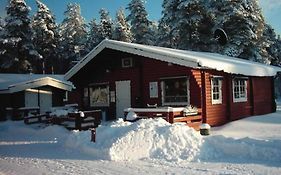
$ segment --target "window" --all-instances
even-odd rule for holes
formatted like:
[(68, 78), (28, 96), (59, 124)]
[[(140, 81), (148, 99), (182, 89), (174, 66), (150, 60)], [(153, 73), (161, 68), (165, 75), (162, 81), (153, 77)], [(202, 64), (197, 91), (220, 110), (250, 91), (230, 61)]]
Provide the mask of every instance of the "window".
[(185, 77), (181, 78), (171, 78), (163, 80), (161, 84), (162, 84), (162, 101), (163, 105), (188, 105), (189, 103), (189, 83), (187, 78)]
[(133, 63), (132, 58), (123, 58), (122, 61), (122, 68), (128, 68), (133, 66)]
[(89, 89), (90, 105), (92, 107), (104, 107), (109, 106), (109, 86), (106, 84), (102, 85), (98, 85), (90, 86)]
[(236, 102), (246, 102), (247, 100), (247, 80), (245, 79), (237, 78), (233, 80), (233, 101)]
[(220, 78), (212, 78), (211, 80), (211, 84), (212, 92), (211, 90), (212, 100), (212, 104), (222, 104), (222, 79)]

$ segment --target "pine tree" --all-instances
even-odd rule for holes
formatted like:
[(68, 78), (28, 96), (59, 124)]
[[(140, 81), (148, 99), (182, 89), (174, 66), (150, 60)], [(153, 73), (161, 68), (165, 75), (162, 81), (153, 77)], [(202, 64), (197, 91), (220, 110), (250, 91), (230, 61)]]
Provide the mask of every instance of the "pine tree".
[(1, 36), (4, 29), (4, 19), (3, 21), (2, 17), (0, 17), (0, 36)]
[(87, 38), (87, 32), (86, 28), (87, 26), (84, 19), (81, 15), (80, 5), (76, 4), (77, 3), (71, 4), (71, 3), (67, 5), (67, 10), (64, 12), (65, 18), (59, 28), (60, 29), (61, 43), (61, 49), (65, 63), (66, 67), (69, 68), (77, 61), (81, 59), (82, 56), (86, 54), (86, 50), (85, 46)]
[(263, 43), (264, 38), (262, 37), (264, 28), (264, 20), (260, 8), (259, 8), (257, 0), (238, 0), (234, 1), (228, 0), (217, 0), (216, 3), (213, 3), (213, 9), (215, 9), (215, 14), (217, 23), (216, 26), (224, 29), (228, 36), (229, 40), (227, 45), (223, 46), (221, 53), (226, 55), (248, 59), (261, 62), (268, 62), (263, 59), (267, 56), (266, 55)]
[(176, 17), (177, 21), (174, 25), (175, 30), (179, 31), (179, 35), (178, 44), (179, 44), (178, 48), (191, 50), (204, 51), (211, 51), (210, 45), (211, 47), (212, 35), (212, 29), (214, 25), (214, 21), (212, 15), (208, 13), (208, 12), (203, 1), (197, 0), (180, 0), (178, 7), (178, 12)]
[(43, 56), (43, 63), (42, 72), (45, 73), (60, 72), (60, 62), (58, 50), (58, 41), (59, 43), (57, 27), (53, 14), (50, 11), (47, 6), (38, 0), (36, 1), (38, 9), (34, 16), (32, 21), (33, 35), (33, 39), (32, 39), (37, 51)]
[(123, 9), (119, 9), (116, 15), (116, 23), (113, 35), (113, 39), (126, 42), (132, 42), (132, 34), (130, 30), (130, 27), (126, 20), (125, 16), (124, 11)]
[(100, 15), (100, 31), (99, 31), (103, 39), (112, 39), (113, 25), (113, 23), (109, 15), (109, 12), (105, 9), (103, 8), (99, 11)]
[(143, 0), (132, 0), (128, 5), (127, 9), (131, 12), (130, 13), (127, 18), (128, 22), (129, 20), (131, 25), (131, 30), (134, 39), (133, 42), (141, 44), (146, 44), (150, 45), (154, 43), (154, 38), (152, 34), (152, 33), (149, 32), (149, 28), (151, 24), (151, 21), (148, 20), (148, 14), (145, 8)]
[(171, 30), (170, 26), (166, 25), (168, 24), (162, 19), (161, 18), (158, 26), (158, 32), (157, 36), (156, 43), (157, 46), (166, 47), (172, 47), (172, 37), (170, 36)]
[(266, 24), (265, 29), (263, 35), (266, 38), (268, 46), (267, 49), (267, 51), (270, 56), (271, 60), (270, 60), (272, 65), (279, 65), (280, 67), (281, 61), (281, 41), (279, 37), (279, 40), (273, 28), (268, 24)]
[(162, 8), (163, 8), (162, 12), (162, 16), (159, 23), (158, 30), (157, 45), (161, 46), (174, 48), (178, 48), (179, 31), (178, 30), (174, 25), (177, 23), (178, 7), (180, 0), (164, 0), (162, 4)]
[(151, 21), (150, 25), (149, 26), (149, 31), (148, 31), (151, 38), (150, 41), (151, 39), (151, 44), (149, 45), (156, 45), (156, 42), (158, 41), (156, 41), (158, 34), (159, 36), (158, 31), (159, 31), (158, 26), (159, 26), (158, 21)]
[(100, 29), (100, 25), (97, 24), (95, 19), (94, 19), (89, 23), (89, 27), (90, 29), (88, 33), (87, 46), (86, 45), (87, 51), (88, 52), (89, 52), (103, 40), (103, 38), (100, 32), (101, 31)]
[(36, 72), (36, 67), (40, 62), (39, 60), (42, 56), (35, 50), (31, 40), (32, 31), (31, 29), (30, 20), (28, 16), (30, 9), (26, 4), (24, 0), (10, 0), (8, 6), (6, 7), (7, 13), (5, 20), (6, 24), (3, 31), (2, 35), (1, 46), (1, 51), (0, 62), (1, 72), (16, 72), (20, 73), (31, 72)]

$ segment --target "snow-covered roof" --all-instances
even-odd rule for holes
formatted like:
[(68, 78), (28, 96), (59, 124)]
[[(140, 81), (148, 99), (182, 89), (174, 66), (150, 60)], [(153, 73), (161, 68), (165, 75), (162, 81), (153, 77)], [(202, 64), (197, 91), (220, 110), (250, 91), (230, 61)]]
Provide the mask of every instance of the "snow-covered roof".
[(21, 91), (32, 88), (37, 88), (43, 86), (50, 86), (61, 89), (65, 90), (70, 91), (74, 88), (74, 86), (71, 82), (64, 80), (64, 76), (62, 75), (57, 75), (37, 74), (0, 74), (0, 94), (7, 93), (12, 93)]
[(87, 55), (65, 74), (65, 79), (68, 80), (80, 70), (84, 66), (104, 49), (106, 48), (115, 50), (146, 57), (175, 64), (188, 67), (197, 68), (201, 68), (214, 69), (219, 71), (223, 71), (228, 73), (245, 75), (248, 76), (275, 76), (281, 69), (280, 67), (271, 66), (255, 62), (228, 56), (215, 53), (190, 51), (173, 49), (161, 47), (151, 46), (139, 44), (131, 43), (105, 39)]

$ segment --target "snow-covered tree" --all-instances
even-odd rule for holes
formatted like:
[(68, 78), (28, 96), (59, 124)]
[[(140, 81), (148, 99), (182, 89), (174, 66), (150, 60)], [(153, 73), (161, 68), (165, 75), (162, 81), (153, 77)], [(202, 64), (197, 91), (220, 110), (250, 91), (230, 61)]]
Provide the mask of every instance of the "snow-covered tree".
[(177, 22), (178, 5), (180, 0), (164, 0), (162, 4), (162, 8), (163, 8), (162, 12), (162, 16), (159, 22), (157, 40), (157, 45), (167, 47), (176, 48), (178, 47), (179, 31), (174, 26)]
[(113, 39), (126, 42), (132, 42), (133, 39), (132, 34), (130, 30), (130, 27), (126, 20), (125, 14), (123, 9), (119, 9), (116, 15), (116, 22), (114, 31), (113, 35)]
[(212, 40), (212, 30), (214, 25), (214, 21), (212, 16), (205, 7), (204, 1), (198, 0), (180, 0), (177, 10), (176, 22), (174, 25), (174, 30), (178, 31), (178, 35), (179, 37), (177, 41), (179, 45), (178, 44), (178, 48), (191, 50), (206, 51), (210, 51), (210, 44)]
[(6, 24), (2, 33), (1, 39), (1, 43), (0, 54), (1, 52), (0, 60), (0, 64), (1, 72), (18, 72), (22, 73), (27, 72), (36, 72), (36, 67), (40, 62), (41, 55), (34, 49), (34, 46), (31, 40), (32, 32), (31, 27), (30, 20), (28, 16), (30, 9), (24, 0), (10, 0), (8, 6), (6, 7), (7, 15), (5, 18), (5, 22)]
[(59, 28), (60, 29), (61, 43), (61, 48), (63, 59), (65, 60), (65, 64), (67, 67), (67, 63), (70, 66), (76, 61), (80, 60), (82, 56), (86, 54), (85, 51), (85, 47), (87, 36), (87, 32), (86, 28), (87, 26), (84, 19), (81, 15), (80, 5), (76, 4), (69, 3), (67, 6), (67, 10), (64, 12), (65, 18)]
[(156, 43), (157, 46), (166, 47), (172, 47), (172, 43), (171, 39), (172, 41), (170, 34), (171, 30), (170, 26), (167, 25), (163, 19), (160, 19), (160, 21), (158, 27), (158, 32), (157, 36)]
[(100, 16), (100, 31), (99, 31), (103, 39), (107, 38), (108, 39), (112, 39), (113, 27), (113, 23), (109, 15), (109, 13), (106, 9), (102, 8), (99, 12)]
[(38, 0), (36, 1), (38, 9), (33, 18), (32, 22), (33, 34), (33, 38), (32, 38), (34, 45), (36, 49), (43, 57), (42, 68), (42, 72), (44, 73), (59, 72), (60, 63), (58, 49), (58, 40), (59, 42), (58, 35), (57, 26), (55, 22), (55, 19), (53, 15), (50, 11), (47, 6)]
[(272, 65), (281, 65), (281, 41), (279, 37), (279, 40), (274, 30), (270, 25), (266, 24), (265, 29), (263, 35), (266, 38), (268, 46), (267, 48), (267, 52), (270, 56), (271, 60), (270, 60)]
[(2, 32), (3, 32), (4, 28), (4, 19), (3, 21), (2, 17), (0, 17), (0, 37)]
[(150, 45), (154, 44), (155, 40), (153, 34), (148, 31), (150, 31), (149, 28), (151, 24), (151, 21), (148, 20), (148, 14), (145, 8), (143, 0), (132, 0), (128, 5), (127, 9), (131, 12), (130, 13), (127, 18), (131, 25), (131, 30), (134, 39), (133, 42), (142, 44), (146, 44)]
[(90, 31), (89, 29), (87, 40), (87, 44), (86, 49), (87, 47), (87, 52), (91, 51), (94, 47), (98, 45), (103, 39), (103, 38), (100, 32), (100, 25), (97, 24), (95, 19), (93, 19), (89, 24), (89, 26), (88, 24)]
[(262, 35), (264, 30), (264, 19), (258, 4), (257, 0), (234, 0), (236, 1), (228, 0), (217, 0), (212, 4), (210, 9), (214, 11), (216, 19), (216, 26), (224, 29), (228, 36), (229, 40), (227, 44), (222, 49), (221, 53), (226, 55), (248, 59), (261, 62), (267, 62), (266, 60), (262, 60), (267, 56), (264, 52), (264, 47), (267, 47), (264, 44)]

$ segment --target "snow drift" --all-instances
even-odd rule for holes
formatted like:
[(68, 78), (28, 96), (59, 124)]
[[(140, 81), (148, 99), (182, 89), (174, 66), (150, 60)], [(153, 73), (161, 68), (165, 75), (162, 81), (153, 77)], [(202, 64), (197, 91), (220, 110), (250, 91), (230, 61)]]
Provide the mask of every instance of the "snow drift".
[(247, 137), (237, 139), (220, 135), (214, 135), (203, 137), (198, 132), (193, 129), (188, 127), (184, 124), (180, 123), (171, 124), (162, 119), (152, 119), (140, 120), (133, 123), (121, 120), (102, 126), (97, 129), (97, 143), (93, 143), (89, 142), (90, 138), (90, 132), (74, 132), (74, 134), (67, 139), (66, 143), (67, 147), (79, 150), (84, 153), (89, 154), (96, 158), (108, 160), (122, 161), (135, 160), (154, 160), (177, 163), (178, 162), (197, 162), (201, 161), (208, 162), (239, 162), (248, 163), (255, 162), (260, 163), (264, 162), (271, 163), (281, 163), (281, 140), (268, 140), (251, 138)]
[(119, 120), (107, 126), (100, 126), (97, 130), (97, 143), (89, 143), (89, 133), (87, 132), (82, 133), (74, 132), (74, 135), (68, 139), (66, 143), (68, 147), (79, 149), (83, 152), (103, 159), (116, 160), (131, 160), (150, 159), (154, 159), (177, 162), (180, 161), (193, 161), (198, 156), (203, 140), (200, 134), (194, 130), (181, 123), (171, 125), (171, 124), (162, 119), (149, 119), (145, 120), (140, 120), (134, 123), (128, 122), (124, 122), (123, 120)]
[[(162, 119), (152, 119), (140, 120), (136, 122), (126, 122), (121, 119), (114, 122), (106, 123), (97, 128), (97, 133), (96, 144), (90, 141), (91, 135), (90, 131), (69, 131), (60, 126), (24, 125), (23, 122), (9, 122), (0, 123), (0, 147), (16, 145), (20, 152), (9, 150), (4, 152), (0, 150), (0, 154), (13, 156), (20, 155), (27, 157), (34, 155), (41, 157), (59, 157), (71, 156), (86, 157), (95, 160), (129, 161), (142, 160), (170, 163), (209, 162), (251, 163), (267, 164), (280, 166), (281, 158), (281, 141), (280, 136), (266, 138), (248, 137), (235, 138), (221, 135), (234, 128), (240, 128), (248, 121), (260, 121), (258, 116), (254, 118), (248, 118), (241, 121), (234, 122), (227, 127), (221, 128), (219, 134), (213, 133), (209, 136), (202, 137), (198, 132), (182, 123), (171, 124)], [(280, 115), (276, 115), (266, 119), (275, 121), (273, 124), (255, 123), (256, 127), (264, 126), (263, 130), (268, 125), (276, 131), (277, 126), (280, 130), (280, 125), (275, 124), (277, 119), (281, 122)], [(252, 134), (260, 135), (260, 131), (252, 127)], [(57, 152), (45, 150), (59, 150)], [(26, 152), (27, 148), (32, 152)]]

